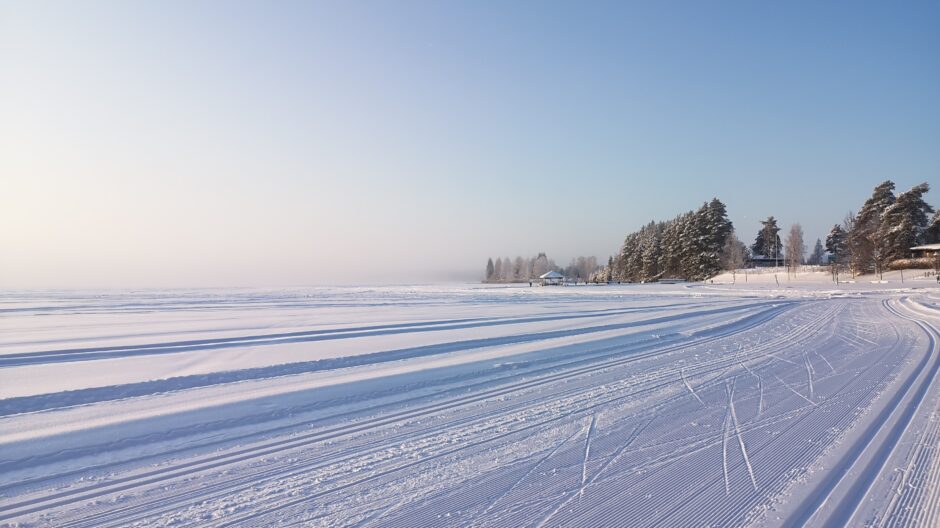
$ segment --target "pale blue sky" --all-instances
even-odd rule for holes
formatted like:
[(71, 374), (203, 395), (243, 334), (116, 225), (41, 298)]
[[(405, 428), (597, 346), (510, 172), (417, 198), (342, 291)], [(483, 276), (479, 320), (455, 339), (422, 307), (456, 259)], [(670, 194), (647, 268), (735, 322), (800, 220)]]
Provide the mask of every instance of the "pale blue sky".
[[(424, 281), (478, 276), (487, 257), (548, 254), (561, 264), (580, 253), (606, 259), (628, 233), (651, 219), (667, 219), (717, 195), (725, 202), (742, 239), (750, 244), (763, 216), (804, 224), (808, 246), (866, 198), (875, 184), (890, 177), (902, 190), (922, 181), (940, 183), (940, 2), (611, 2), (67, 2), (0, 2), (0, 288), (270, 285)], [(940, 206), (940, 188), (928, 200)]]

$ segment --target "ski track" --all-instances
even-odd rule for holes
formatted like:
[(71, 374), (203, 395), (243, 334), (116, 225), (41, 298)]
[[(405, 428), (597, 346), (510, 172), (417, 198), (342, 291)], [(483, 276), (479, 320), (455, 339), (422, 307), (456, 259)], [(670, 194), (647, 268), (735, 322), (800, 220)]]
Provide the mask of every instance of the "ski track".
[[(934, 526), (940, 521), (940, 313), (933, 299), (915, 290), (851, 295), (678, 285), (568, 289), (367, 289), (308, 292), (124, 296), (10, 299), (0, 307), (0, 317), (37, 329), (28, 334), (0, 333), (0, 383), (18, 383), (17, 370), (43, 368), (59, 374), (80, 363), (108, 368), (113, 361), (216, 362), (225, 367), (210, 373), (46, 392), (0, 400), (0, 525), (79, 527), (134, 526), (457, 526), (479, 528), (491, 526)], [(273, 386), (305, 376), (354, 373), (370, 368), (371, 376), (333, 388), (273, 391), (263, 398), (237, 398), (246, 383)], [(126, 414), (155, 397), (184, 402), (207, 391), (228, 395), (225, 407), (211, 403), (153, 418)], [(66, 424), (95, 413), (121, 418), (111, 426), (51, 428), (42, 441), (4, 439), (35, 421)], [(324, 341), (355, 347), (356, 355), (278, 364), (280, 348), (316, 346)], [(116, 322), (99, 330), (83, 326), (74, 339), (44, 336), (39, 330), (86, 319)], [(385, 337), (411, 339), (415, 345), (388, 349), (368, 348)], [(139, 325), (138, 313), (152, 313), (154, 327), (133, 331), (121, 318)], [(271, 357), (271, 364), (242, 368), (243, 357)], [(382, 375), (382, 367), (416, 365), (404, 374)], [(204, 322), (182, 332), (172, 325), (188, 318)], [(487, 352), (493, 355), (459, 362), (462, 354)], [(308, 323), (318, 319), (349, 324)]]

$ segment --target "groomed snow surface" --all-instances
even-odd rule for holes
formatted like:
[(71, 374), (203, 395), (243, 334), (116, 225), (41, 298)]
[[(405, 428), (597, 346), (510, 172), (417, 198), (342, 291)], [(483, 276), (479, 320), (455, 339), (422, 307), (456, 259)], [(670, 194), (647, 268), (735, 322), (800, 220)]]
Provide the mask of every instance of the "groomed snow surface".
[(0, 525), (75, 527), (140, 526), (480, 526), (940, 526), (940, 288), (911, 271), (903, 284), (894, 276), (873, 284), (870, 276), (835, 285), (826, 274), (723, 276), (708, 284), (530, 287), (478, 285), (359, 288), (314, 288), (271, 291), (7, 292), (0, 296)]

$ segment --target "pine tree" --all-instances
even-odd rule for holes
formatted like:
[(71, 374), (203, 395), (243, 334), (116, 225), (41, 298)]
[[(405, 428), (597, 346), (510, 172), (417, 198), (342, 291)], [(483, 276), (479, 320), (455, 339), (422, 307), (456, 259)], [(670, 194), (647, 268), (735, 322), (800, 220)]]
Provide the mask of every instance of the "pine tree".
[(501, 258), (497, 258), (494, 265), (494, 270), (492, 278), (493, 282), (498, 282), (502, 280), (502, 275), (503, 277), (502, 271), (503, 263)]
[(871, 197), (864, 203), (855, 219), (855, 226), (849, 233), (849, 244), (853, 255), (854, 265), (858, 272), (882, 272), (889, 256), (889, 252), (884, 239), (880, 237), (882, 217), (884, 213), (896, 200), (894, 193), (895, 184), (888, 180), (876, 186)]
[(666, 223), (664, 227), (661, 242), (661, 249), (662, 253), (661, 260), (662, 276), (669, 278), (678, 278), (682, 276), (681, 261), (680, 217), (677, 217)]
[(486, 265), (485, 280), (488, 282), (492, 280), (495, 271), (494, 264), (492, 258), (488, 258), (487, 264)]
[(754, 243), (751, 248), (754, 254), (770, 258), (778, 258), (782, 253), (782, 245), (779, 235), (780, 229), (777, 225), (777, 221), (773, 216), (769, 216), (767, 220), (761, 221), (762, 227), (758, 233)]
[(698, 280), (699, 233), (697, 217), (694, 212), (690, 211), (684, 215), (680, 221), (680, 242), (679, 255), (681, 272), (683, 277), (690, 280)]
[(658, 280), (663, 277), (702, 280), (717, 273), (721, 268), (721, 253), (733, 229), (732, 223), (728, 220), (725, 205), (716, 198), (705, 204), (695, 212), (691, 211), (666, 222), (650, 222), (637, 231), (627, 235), (619, 253), (607, 263), (613, 280), (633, 282)]
[(660, 248), (661, 230), (661, 226), (652, 222), (645, 227), (641, 233), (640, 248), (640, 270), (639, 277), (642, 282), (650, 282), (658, 279), (660, 272), (661, 246)]
[(923, 243), (928, 225), (928, 215), (934, 212), (933, 208), (923, 200), (923, 195), (929, 191), (929, 186), (926, 182), (898, 195), (894, 203), (885, 209), (879, 228), (878, 239), (883, 247), (885, 264), (895, 260), (910, 257), (910, 248)]
[(925, 230), (924, 237), (925, 243), (929, 244), (936, 243), (940, 243), (940, 209), (937, 209), (934, 214)]
[(832, 254), (832, 260), (835, 262), (841, 262), (840, 258), (844, 258), (846, 255), (846, 231), (838, 224), (834, 224), (826, 239), (825, 247), (828, 252)]
[(699, 274), (702, 279), (715, 275), (722, 269), (720, 259), (722, 250), (728, 237), (733, 230), (733, 225), (727, 217), (725, 205), (715, 197), (711, 202), (705, 205), (701, 211), (700, 245), (699, 268)]
[(640, 277), (641, 255), (639, 241), (639, 232), (631, 233), (625, 240), (622, 253), (623, 265), (624, 265), (623, 274), (623, 280), (630, 282), (638, 282)]

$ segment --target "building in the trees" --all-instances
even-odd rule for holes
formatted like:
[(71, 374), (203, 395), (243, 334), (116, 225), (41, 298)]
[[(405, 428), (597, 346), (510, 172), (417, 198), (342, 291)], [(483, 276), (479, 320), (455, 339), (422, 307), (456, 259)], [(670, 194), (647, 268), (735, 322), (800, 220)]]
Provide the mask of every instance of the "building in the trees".
[(934, 258), (940, 255), (940, 244), (927, 244), (925, 245), (916, 246), (910, 248), (913, 258)]
[(784, 266), (785, 260), (783, 256), (779, 255), (775, 258), (772, 256), (766, 256), (758, 254), (753, 254), (747, 260), (747, 267), (752, 268), (762, 268), (779, 267)]
[(540, 284), (544, 286), (549, 285), (559, 285), (563, 284), (565, 280), (565, 276), (555, 271), (550, 271), (539, 276)]

